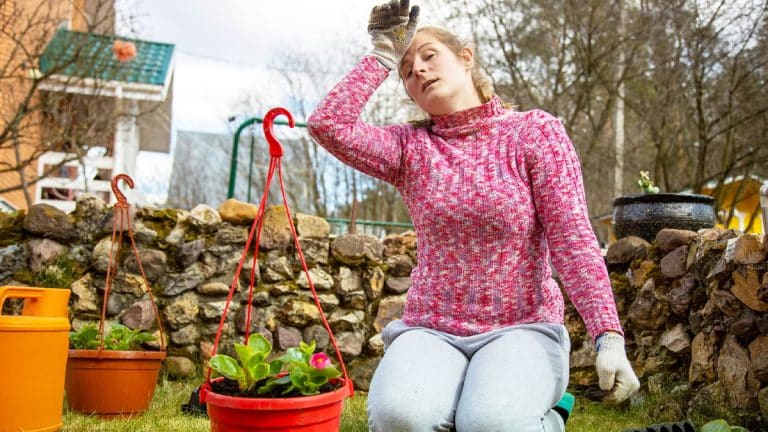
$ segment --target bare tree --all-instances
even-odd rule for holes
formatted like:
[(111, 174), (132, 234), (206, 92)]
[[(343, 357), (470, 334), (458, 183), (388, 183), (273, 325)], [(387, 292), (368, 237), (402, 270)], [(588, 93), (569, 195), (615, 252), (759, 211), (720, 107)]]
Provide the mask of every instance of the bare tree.
[[(637, 17), (646, 24), (647, 49), (639, 56), (638, 63), (643, 66), (633, 78), (626, 105), (634, 112), (636, 135), (646, 137), (635, 149), (636, 160), (628, 165), (638, 169), (651, 167), (657, 182), (670, 192), (687, 187), (698, 193), (706, 186), (716, 190), (715, 197), (720, 204), (724, 197), (724, 184), (734, 176), (767, 175), (768, 147), (764, 134), (768, 109), (765, 75), (768, 59), (764, 50), (766, 9), (766, 1), (751, 1), (742, 8), (732, 8), (729, 2), (710, 0), (693, 3), (689, 2), (644, 1)], [(743, 197), (741, 191), (732, 197), (735, 202)], [(732, 216), (732, 212), (720, 221), (726, 223)]]
[(613, 137), (616, 126), (611, 114), (623, 85), (626, 105), (625, 130), (624, 190), (631, 190), (639, 170), (649, 170), (667, 192), (688, 188), (697, 192), (710, 181), (721, 183), (731, 176), (751, 174), (766, 175), (766, 99), (765, 0), (749, 0), (737, 8), (724, 0), (624, 0), (625, 28), (618, 34), (621, 1), (489, 0), (449, 0), (455, 13), (447, 17), (452, 28), (469, 28), (499, 94), (522, 109), (542, 108), (560, 117), (569, 133), (581, 158), (589, 204), (595, 215), (609, 211), (613, 185), (603, 179), (613, 177)]

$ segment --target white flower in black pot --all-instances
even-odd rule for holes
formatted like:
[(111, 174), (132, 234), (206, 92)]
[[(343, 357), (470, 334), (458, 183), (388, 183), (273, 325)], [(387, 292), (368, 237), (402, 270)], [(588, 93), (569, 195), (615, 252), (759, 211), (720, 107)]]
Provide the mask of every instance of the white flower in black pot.
[(654, 241), (657, 233), (662, 229), (667, 228), (697, 231), (701, 229), (714, 227), (716, 220), (714, 204), (714, 198), (706, 195), (677, 193), (659, 193), (659, 188), (653, 185), (647, 171), (641, 171), (638, 183), (643, 193), (618, 197), (613, 200), (614, 211), (613, 216), (614, 229), (617, 239), (629, 236), (641, 237), (650, 242)]

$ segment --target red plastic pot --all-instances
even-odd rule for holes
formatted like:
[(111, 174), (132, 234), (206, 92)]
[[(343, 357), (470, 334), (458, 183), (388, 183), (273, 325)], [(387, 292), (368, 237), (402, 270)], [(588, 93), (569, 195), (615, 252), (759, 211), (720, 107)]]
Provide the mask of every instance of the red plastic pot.
[(351, 381), (346, 381), (345, 385), (337, 390), (312, 396), (285, 398), (252, 398), (229, 396), (216, 393), (204, 386), (201, 392), (201, 399), (206, 402), (212, 432), (330, 432), (339, 430), (344, 399), (352, 394)]
[[(211, 370), (209, 369), (206, 380), (200, 391), (200, 401), (206, 404), (212, 432), (338, 432), (344, 399), (353, 395), (354, 389), (332, 330), (327, 321), (309, 272), (288, 205), (284, 198), (283, 204), (298, 257), (305, 275), (322, 323), (329, 336), (329, 340), (335, 351), (343, 377), (338, 380), (344, 385), (337, 390), (317, 395), (288, 398), (251, 398), (223, 395), (211, 391)], [(285, 108), (274, 108), (267, 113), (263, 121), (265, 136), (269, 144), (270, 161), (264, 193), (233, 279), (211, 352), (211, 357), (217, 353), (229, 307), (233, 299), (244, 263), (254, 240), (255, 246), (254, 250), (258, 250), (270, 182), (277, 169), (282, 197), (286, 197), (280, 165), (283, 148), (272, 132), (274, 118), (279, 115), (287, 115), (289, 126), (294, 127), (294, 119)], [(248, 287), (248, 298), (245, 328), (250, 329), (250, 315), (256, 275), (252, 272)], [(256, 269), (258, 254), (255, 254), (253, 263)], [(244, 340), (248, 341), (250, 333), (246, 330)]]

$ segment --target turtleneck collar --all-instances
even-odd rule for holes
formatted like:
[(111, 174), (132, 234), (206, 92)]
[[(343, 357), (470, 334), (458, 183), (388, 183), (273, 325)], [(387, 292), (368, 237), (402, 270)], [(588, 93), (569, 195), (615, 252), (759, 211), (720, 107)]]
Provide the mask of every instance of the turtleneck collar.
[(485, 125), (488, 121), (500, 116), (506, 111), (499, 97), (494, 95), (489, 101), (478, 106), (444, 115), (436, 116), (431, 116), (432, 124), (432, 132), (441, 135), (450, 135), (452, 136), (469, 134), (475, 132)]

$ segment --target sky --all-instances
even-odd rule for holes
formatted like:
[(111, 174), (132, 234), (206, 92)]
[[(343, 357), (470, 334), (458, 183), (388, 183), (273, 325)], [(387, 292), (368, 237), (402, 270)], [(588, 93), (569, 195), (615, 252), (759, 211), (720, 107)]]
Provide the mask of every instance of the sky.
[[(369, 40), (366, 28), (370, 8), (378, 3), (360, 0), (216, 0), (118, 0), (118, 21), (131, 21), (118, 27), (118, 33), (175, 45), (172, 134), (174, 142), (177, 130), (228, 133), (232, 128), (225, 119), (236, 113), (237, 106), (247, 93), (265, 80), (266, 69), (272, 58), (285, 50), (329, 50), (335, 41), (348, 39), (358, 47)], [(137, 182), (148, 203), (160, 204), (164, 203), (174, 155), (141, 152), (137, 164)]]

